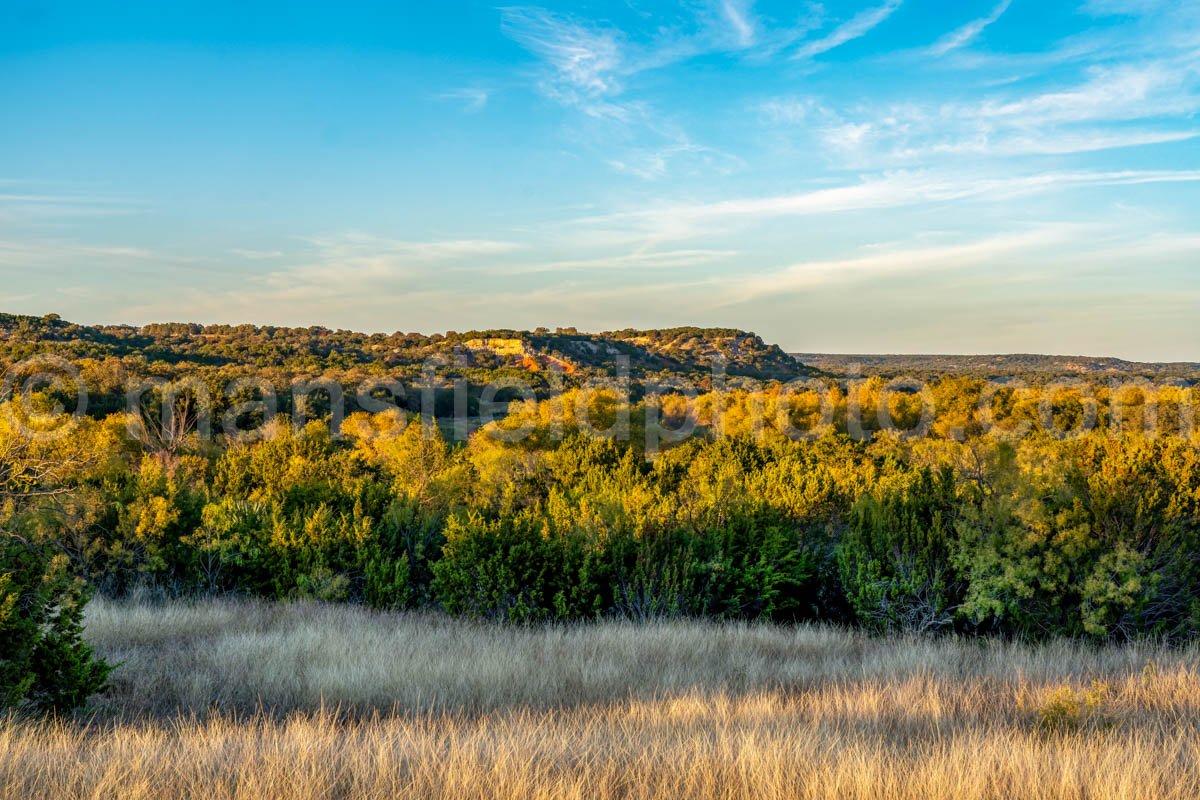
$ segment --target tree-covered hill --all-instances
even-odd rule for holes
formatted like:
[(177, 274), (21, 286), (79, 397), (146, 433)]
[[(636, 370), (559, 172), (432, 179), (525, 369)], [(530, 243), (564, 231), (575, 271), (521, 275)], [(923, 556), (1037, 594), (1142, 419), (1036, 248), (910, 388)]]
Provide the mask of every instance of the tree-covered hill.
[(660, 330), (627, 330), (603, 333), (584, 333), (573, 328), (518, 330), (449, 331), (430, 335), (418, 333), (366, 333), (315, 326), (200, 325), (193, 323), (158, 323), (141, 326), (74, 324), (52, 314), (42, 317), (0, 314), (0, 361), (14, 362), (38, 353), (50, 352), (70, 359), (135, 359), (153, 363), (240, 367), (272, 367), (303, 371), (362, 368), (410, 374), (431, 360), (461, 370), (541, 372), (556, 369), (569, 376), (612, 376), (626, 365), (635, 379), (669, 375), (703, 376), (711, 373), (714, 359), (722, 358), (727, 375), (768, 379), (788, 380), (807, 373), (803, 365), (776, 345), (769, 345), (756, 335), (742, 330), (691, 327)]

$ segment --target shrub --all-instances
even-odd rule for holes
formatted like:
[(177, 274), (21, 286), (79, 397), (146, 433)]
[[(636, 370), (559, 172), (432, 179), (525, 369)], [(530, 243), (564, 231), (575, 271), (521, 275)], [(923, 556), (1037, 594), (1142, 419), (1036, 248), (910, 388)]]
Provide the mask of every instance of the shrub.
[(1094, 680), (1088, 688), (1078, 690), (1068, 684), (1050, 688), (1039, 702), (1022, 695), (1018, 702), (1018, 707), (1030, 713), (1036, 727), (1046, 733), (1065, 733), (1112, 726), (1113, 720), (1105, 709), (1111, 694), (1108, 684)]
[(435, 591), (444, 608), (451, 613), (517, 622), (596, 616), (599, 611), (598, 583), (593, 578), (599, 560), (580, 534), (556, 534), (535, 514), (523, 512), (491, 521), (474, 513), (466, 517), (451, 517), (447, 523), (442, 558), (433, 566)]
[(965, 506), (959, 522), (960, 567), (971, 583), (962, 613), (984, 627), (1034, 637), (1048, 634), (1104, 638), (1129, 638), (1149, 634), (1180, 638), (1194, 637), (1200, 617), (1200, 571), (1195, 554), (1200, 546), (1200, 494), (1195, 489), (1199, 471), (1195, 448), (1177, 441), (1148, 441), (1127, 437), (1122, 439), (1080, 442), (1040, 477), (1017, 473), (1011, 467), (999, 477), (995, 490), (978, 504)]
[(444, 540), (442, 529), (444, 522), (440, 515), (430, 512), (410, 499), (397, 499), (389, 508), (375, 528), (373, 542), (363, 550), (363, 598), (367, 604), (379, 608), (399, 608), (427, 606), (434, 603), (432, 586), (433, 580), (432, 565), (440, 556)]
[(47, 550), (27, 543), (17, 537), (0, 532), (0, 596), (0, 705), (20, 709), (68, 711), (82, 706), (90, 696), (104, 689), (110, 669), (82, 639), (82, 612), (89, 595), (84, 583), (70, 575), (65, 554), (49, 555)]
[(954, 475), (948, 469), (935, 473), (927, 468), (918, 471), (905, 487), (883, 493), (882, 497), (865, 496), (852, 507), (849, 529), (838, 551), (839, 573), (848, 599), (860, 621), (868, 627), (919, 632), (951, 626), (964, 589), (952, 562), (954, 544), (953, 521), (956, 505)]
[(726, 619), (750, 619), (759, 618), (794, 619), (810, 615), (818, 603), (816, 558), (806, 547), (802, 530), (773, 511), (737, 513), (724, 523), (698, 527), (681, 527), (637, 537), (628, 536), (610, 539), (605, 545), (611, 566), (613, 609), (618, 615), (633, 619), (682, 616), (703, 616)]

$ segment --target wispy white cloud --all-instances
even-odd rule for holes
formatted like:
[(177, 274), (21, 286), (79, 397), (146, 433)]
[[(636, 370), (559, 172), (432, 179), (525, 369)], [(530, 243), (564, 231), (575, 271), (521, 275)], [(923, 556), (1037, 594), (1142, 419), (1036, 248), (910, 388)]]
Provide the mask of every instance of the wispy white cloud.
[(659, 141), (652, 145), (628, 147), (620, 156), (609, 159), (608, 164), (618, 171), (650, 181), (666, 178), (672, 172), (702, 172), (709, 177), (727, 174), (742, 163), (734, 156), (697, 143), (681, 130), (662, 129), (655, 131)]
[(721, 0), (720, 7), (722, 14), (729, 24), (733, 39), (740, 47), (749, 47), (754, 43), (757, 35), (756, 22), (752, 13), (752, 0)]
[(928, 278), (946, 272), (974, 272), (976, 286), (993, 290), (1011, 283), (1023, 284), (1062, 280), (1074, 274), (1081, 278), (1096, 271), (1109, 272), (1135, 261), (1155, 264), (1157, 259), (1177, 260), (1200, 255), (1200, 238), (1191, 233), (1147, 232), (1134, 228), (1114, 230), (1100, 223), (1057, 222), (933, 245), (916, 245), (909, 240), (862, 247), (861, 253), (845, 258), (803, 261), (785, 267), (710, 281), (714, 287), (720, 286), (718, 307), (748, 303), (767, 297), (825, 289), (836, 291), (841, 285), (871, 283), (894, 277)]
[(503, 255), (519, 250), (524, 246), (514, 241), (483, 239), (453, 239), (418, 241), (393, 239), (357, 231), (309, 238), (303, 239), (313, 247), (315, 257), (322, 267), (382, 265), (423, 265), (457, 259)]
[(284, 251), (264, 251), (270, 258), (260, 259), (257, 250), (243, 256), (251, 261), (268, 260), (271, 266), (266, 272), (244, 267), (233, 272), (229, 281), (180, 281), (180, 289), (165, 298), (151, 287), (131, 286), (126, 311), (133, 319), (192, 318), (227, 321), (236, 319), (263, 322), (263, 313), (278, 313), (291, 320), (327, 318), (330, 310), (382, 309), (404, 303), (446, 281), (444, 275), (469, 263), (478, 275), (488, 270), (488, 260), (504, 257), (523, 249), (518, 242), (484, 239), (399, 240), (356, 231), (301, 238), (302, 247)]
[(647, 180), (656, 180), (666, 177), (670, 158), (674, 155), (681, 153), (696, 152), (693, 148), (683, 145), (675, 145), (651, 150), (636, 150), (625, 153), (620, 157), (609, 159), (607, 163), (619, 172), (635, 176)]
[(472, 113), (484, 110), (490, 98), (489, 90), (477, 87), (465, 87), (441, 93), (438, 97), (443, 100), (459, 103), (464, 111)]
[(1193, 87), (1198, 76), (1186, 65), (1165, 61), (1153, 61), (1145, 63), (1098, 67), (1091, 70), (1088, 79), (1079, 86), (1008, 101), (987, 101), (974, 110), (974, 116), (999, 121), (1010, 121), (1018, 125), (1147, 119), (1157, 116), (1187, 114), (1200, 108), (1200, 97)]
[(1187, 59), (1172, 56), (1153, 60), (1092, 67), (1081, 81), (1065, 87), (1032, 91), (1010, 86), (972, 103), (909, 103), (845, 110), (819, 107), (821, 142), (840, 160), (860, 167), (881, 163), (895, 165), (950, 155), (1004, 156), (1078, 153), (1187, 140), (1200, 133), (1194, 118), (1200, 111), (1200, 67)]
[(989, 157), (1032, 155), (1066, 155), (1186, 141), (1200, 137), (1200, 126), (1196, 130), (1174, 131), (1139, 130), (1091, 130), (1079, 132), (1047, 132), (1013, 133), (1002, 136), (990, 136), (983, 134), (948, 142), (916, 146), (910, 149), (899, 148), (893, 151), (894, 156), (901, 159), (911, 159), (940, 155), (975, 155)]
[(620, 109), (604, 99), (621, 93), (621, 74), (627, 67), (622, 35), (617, 30), (596, 28), (570, 18), (537, 8), (511, 7), (502, 9), (502, 30), (509, 37), (543, 60), (547, 68), (539, 79), (542, 91), (557, 101), (576, 107), (593, 116), (620, 116)]
[(126, 265), (133, 268), (156, 264), (178, 266), (197, 262), (194, 258), (164, 252), (144, 247), (106, 245), (62, 239), (40, 238), (0, 240), (0, 266), (24, 269), (59, 268), (75, 270), (93, 270), (102, 265), (106, 268), (111, 268), (115, 265)]
[(636, 250), (632, 252), (586, 258), (567, 258), (513, 266), (505, 271), (510, 275), (562, 272), (567, 273), (583, 273), (606, 272), (616, 270), (662, 270), (696, 266), (736, 256), (738, 251), (711, 249), (670, 249), (648, 251)]
[(824, 36), (801, 45), (792, 56), (796, 59), (810, 59), (827, 52), (866, 35), (885, 21), (902, 5), (903, 0), (887, 0), (882, 5), (865, 10)]
[(234, 248), (229, 251), (232, 255), (240, 258), (253, 261), (262, 261), (280, 258), (286, 255), (283, 250), (266, 250), (238, 248)]
[(76, 218), (120, 216), (138, 213), (143, 209), (135, 200), (127, 196), (91, 191), (57, 187), (33, 186), (26, 182), (7, 182), (9, 186), (21, 191), (8, 190), (0, 193), (0, 222), (49, 221)]
[(947, 34), (927, 49), (933, 55), (940, 56), (965, 46), (975, 39), (989, 26), (996, 22), (1010, 7), (1012, 0), (1001, 0), (991, 13), (984, 17), (974, 20)]
[(991, 263), (1021, 252), (1039, 251), (1077, 241), (1085, 230), (1092, 230), (1094, 226), (1062, 224), (1040, 226), (1029, 230), (1001, 234), (970, 241), (923, 247), (913, 247), (907, 243), (871, 249), (875, 251), (849, 258), (801, 262), (780, 269), (754, 275), (741, 275), (735, 280), (725, 281), (728, 291), (721, 304), (745, 303), (766, 296), (798, 291), (831, 284), (865, 280), (901, 274), (925, 273), (948, 269), (963, 269)]
[(760, 115), (770, 124), (779, 125), (794, 125), (807, 121), (816, 107), (816, 102), (812, 98), (780, 97), (758, 103), (755, 108)]
[(235, 247), (231, 249), (228, 254), (251, 261), (267, 261), (278, 258), (282, 258), (287, 254), (280, 249), (255, 249), (243, 247)]
[[(503, 8), (503, 32), (542, 61), (537, 86), (543, 95), (584, 115), (580, 135), (575, 138), (609, 153), (603, 160), (616, 171), (649, 181), (667, 176), (674, 161), (709, 152), (647, 102), (624, 97), (626, 79), (691, 55), (699, 49), (698, 42), (671, 37), (648, 46), (632, 44), (620, 30), (599, 26), (537, 8)], [(751, 33), (748, 6), (732, 1), (722, 12), (727, 26), (736, 22), (746, 35)]]
[(1118, 171), (1066, 171), (1033, 173), (1022, 175), (929, 171), (892, 173), (865, 179), (856, 183), (789, 194), (731, 199), (706, 203), (664, 205), (586, 218), (578, 221), (578, 225), (639, 232), (657, 241), (684, 240), (729, 224), (754, 224), (779, 217), (803, 217), (971, 200), (997, 202), (1035, 195), (1089, 187), (1181, 183), (1200, 183), (1200, 170), (1122, 170)]
[[(311, 249), (286, 256), (293, 264), (262, 273), (242, 273), (234, 282), (206, 281), (180, 285), (169, 296), (132, 287), (119, 314), (121, 320), (188, 319), (307, 325), (313, 320), (365, 330), (391, 330), (402, 324), (405, 329), (442, 330), (460, 320), (467, 325), (533, 327), (538, 324), (586, 324), (620, 309), (645, 308), (647, 321), (678, 274), (737, 255), (734, 251), (700, 248), (658, 250), (607, 248), (607, 253), (587, 255), (568, 241), (542, 240), (539, 248), (524, 248), (514, 243), (484, 240), (400, 241), (358, 233), (308, 238)], [(693, 304), (688, 305), (658, 318), (686, 322)], [(571, 254), (560, 258), (548, 257), (544, 251), (557, 248)], [(500, 270), (493, 258), (510, 256)], [(671, 276), (647, 281), (645, 276), (657, 273)], [(622, 280), (612, 280), (613, 272), (623, 273)]]
[(1173, 0), (1086, 0), (1081, 7), (1082, 12), (1096, 16), (1138, 16), (1168, 8), (1175, 4)]
[(740, 160), (703, 143), (685, 131), (679, 121), (637, 90), (637, 76), (668, 68), (706, 54), (721, 53), (749, 59), (768, 59), (806, 34), (821, 18), (815, 10), (781, 26), (757, 15), (753, 0), (699, 0), (676, 18), (655, 27), (649, 35), (631, 36), (621, 29), (534, 7), (502, 8), (502, 32), (540, 60), (535, 84), (542, 95), (585, 115), (581, 123), (590, 135), (576, 138), (600, 140), (604, 149), (620, 152), (603, 160), (619, 172), (647, 180), (657, 180), (675, 172), (677, 164), (721, 169)]

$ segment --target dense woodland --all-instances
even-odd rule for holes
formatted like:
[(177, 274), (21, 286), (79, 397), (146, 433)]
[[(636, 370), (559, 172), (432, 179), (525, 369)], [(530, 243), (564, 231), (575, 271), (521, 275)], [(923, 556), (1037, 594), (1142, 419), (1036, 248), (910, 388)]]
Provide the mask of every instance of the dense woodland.
[[(1200, 630), (1200, 391), (1186, 379), (1159, 386), (989, 384), (977, 376), (943, 375), (921, 392), (892, 390), (880, 377), (851, 383), (826, 376), (791, 392), (770, 377), (788, 358), (749, 333), (692, 329), (612, 334), (454, 334), (472, 357), (458, 365), (488, 375), (545, 375), (544, 357), (560, 358), (573, 372), (604, 370), (602, 355), (563, 341), (608, 346), (641, 359), (637, 381), (683, 365), (700, 374), (701, 355), (723, 349), (734, 369), (759, 382), (689, 395), (565, 385), (513, 404), (502, 420), (480, 424), (461, 442), (446, 425), (403, 406), (337, 418), (316, 412), (299, 428), (284, 416), (237, 437), (187, 424), (189, 395), (173, 398), (178, 416), (119, 408), (124, 382), (151, 374), (232, 376), (255, 369), (286, 382), (304, 371), (345, 381), (352, 370), (406, 370), (442, 344), (420, 336), (402, 365), (371, 356), (374, 337), (315, 329), (213, 328), (179, 325), (135, 329), (82, 328), (51, 318), (6, 318), (5, 370), (37, 352), (64, 355), (106, 397), (56, 435), (29, 436), (73, 393), (55, 385), (0, 407), (0, 619), (0, 699), (11, 705), (70, 708), (104, 683), (106, 670), (79, 640), (80, 609), (92, 591), (108, 595), (225, 593), (365, 603), (375, 607), (425, 609), (509, 622), (687, 617), (777, 621), (820, 620), (884, 631), (1125, 639), (1144, 636), (1189, 639)], [(478, 347), (482, 339), (504, 339), (497, 354)]]

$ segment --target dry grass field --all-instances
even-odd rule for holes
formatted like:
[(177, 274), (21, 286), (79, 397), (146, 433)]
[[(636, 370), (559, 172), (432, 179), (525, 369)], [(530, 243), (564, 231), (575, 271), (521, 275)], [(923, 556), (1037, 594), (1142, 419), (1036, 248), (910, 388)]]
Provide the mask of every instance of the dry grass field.
[(424, 616), (373, 613), (353, 607), (210, 601), (194, 604), (120, 605), (98, 601), (89, 609), (88, 636), (119, 669), (89, 720), (0, 722), (0, 798), (561, 798), (876, 798), (888, 800), (1002, 798), (1192, 798), (1200, 796), (1200, 681), (1198, 652), (1143, 644), (1097, 649), (1062, 641), (1038, 646), (975, 640), (876, 639), (834, 628), (754, 626), (683, 622), (526, 628), (499, 627)]

